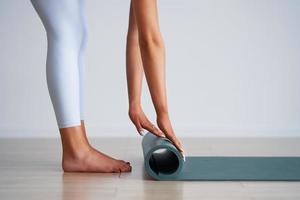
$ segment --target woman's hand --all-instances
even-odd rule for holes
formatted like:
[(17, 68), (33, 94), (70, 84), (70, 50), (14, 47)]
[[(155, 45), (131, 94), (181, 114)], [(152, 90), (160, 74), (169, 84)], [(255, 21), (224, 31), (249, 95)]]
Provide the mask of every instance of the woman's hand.
[(135, 126), (138, 132), (142, 137), (145, 133), (144, 129), (150, 132), (159, 137), (165, 137), (165, 136), (162, 131), (157, 128), (154, 124), (150, 122), (144, 113), (141, 107), (140, 106), (136, 106), (134, 107), (130, 107), (129, 109), (129, 113), (128, 113), (131, 120)]
[(184, 151), (180, 142), (176, 136), (172, 127), (168, 114), (161, 114), (157, 116), (157, 122), (158, 126), (160, 129), (164, 134), (175, 146), (180, 152), (182, 155), (184, 160), (185, 160), (185, 156)]
[(165, 137), (169, 139), (180, 152), (185, 160), (185, 156), (184, 151), (180, 142), (176, 136), (173, 129), (168, 115), (164, 114), (165, 115), (158, 115), (157, 118), (157, 123), (159, 128), (157, 128), (154, 124), (150, 122), (144, 113), (141, 107), (139, 105), (138, 107), (130, 108), (129, 111), (129, 116), (131, 120), (135, 126), (139, 134), (142, 136), (145, 134), (144, 130), (146, 130), (155, 135), (159, 137)]

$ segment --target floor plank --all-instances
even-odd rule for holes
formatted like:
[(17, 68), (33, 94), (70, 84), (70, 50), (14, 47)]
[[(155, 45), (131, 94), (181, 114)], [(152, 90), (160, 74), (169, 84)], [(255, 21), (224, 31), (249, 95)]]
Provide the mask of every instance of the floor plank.
[[(91, 143), (99, 149), (115, 157), (130, 161), (133, 165), (133, 169), (132, 173), (126, 174), (101, 174), (91, 173), (87, 174), (73, 173), (63, 173), (60, 167), (60, 156), (61, 152), (60, 141), (57, 139), (0, 139), (0, 199), (27, 199), (36, 200), (59, 199), (66, 200), (70, 199), (74, 200), (113, 199), (131, 200), (138, 199), (152, 200), (167, 199), (177, 200), (182, 199), (243, 199), (247, 200), (274, 199), (300, 199), (300, 182), (187, 182), (160, 182), (151, 180), (144, 174), (142, 153), (141, 146), (141, 138), (101, 138), (93, 139)], [(266, 156), (270, 155), (285, 156), (300, 156), (300, 138), (188, 138), (183, 138), (182, 142), (185, 148), (187, 155), (258, 155)]]

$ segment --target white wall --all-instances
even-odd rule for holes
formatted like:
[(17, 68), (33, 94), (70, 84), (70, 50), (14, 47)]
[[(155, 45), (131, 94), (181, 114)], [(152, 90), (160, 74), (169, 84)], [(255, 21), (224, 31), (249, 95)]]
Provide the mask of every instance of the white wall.
[[(300, 1), (296, 0), (200, 0), (160, 0), (159, 5), (161, 26), (167, 50), (167, 76), (170, 112), (178, 136), (300, 136), (300, 21)], [(0, 137), (58, 137), (54, 113), (48, 94), (45, 77), (46, 36), (42, 25), (29, 0), (0, 0)], [(125, 46), (129, 1), (118, 0), (102, 1), (87, 1), (89, 37), (86, 59), (87, 67), (87, 101), (86, 120), (89, 136), (130, 136), (135, 137), (136, 133), (127, 116), (127, 97), (125, 73)], [(155, 118), (148, 91), (144, 91), (143, 99), (144, 109), (151, 119)]]

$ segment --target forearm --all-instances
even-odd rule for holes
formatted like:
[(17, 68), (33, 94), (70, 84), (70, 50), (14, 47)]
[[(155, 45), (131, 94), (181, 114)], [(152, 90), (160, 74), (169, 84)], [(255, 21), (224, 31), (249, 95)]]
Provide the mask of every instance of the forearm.
[(152, 100), (156, 111), (157, 115), (168, 113), (166, 92), (165, 73), (165, 53), (164, 44), (160, 33), (159, 26), (157, 8), (157, 4), (156, 0), (133, 0), (133, 5), (138, 32), (139, 40), (139, 44), (141, 52), (144, 70), (147, 82), (151, 95)]
[(138, 46), (138, 45), (133, 44), (134, 42), (129, 38), (127, 41), (126, 61), (126, 65), (127, 85), (128, 89), (129, 107), (135, 106), (139, 106), (141, 103), (141, 90), (142, 86), (143, 70), (141, 59), (139, 57), (140, 52)]
[(156, 39), (140, 38), (140, 47), (142, 56), (143, 64), (145, 75), (151, 96), (157, 115), (162, 115), (168, 113), (167, 98), (166, 92), (165, 63), (165, 50), (163, 42), (161, 36), (157, 34)]
[(127, 83), (128, 91), (129, 105), (129, 109), (136, 107), (140, 107), (141, 101), (141, 93), (142, 85), (143, 73), (143, 69), (140, 50), (139, 45), (138, 36), (138, 32), (135, 20), (134, 13), (134, 12), (131, 4), (130, 8), (129, 23), (127, 38), (126, 49), (126, 67)]
[[(169, 118), (168, 111), (166, 88), (165, 67), (165, 53), (164, 44), (160, 33), (159, 26), (158, 17), (157, 0), (132, 0), (131, 4), (134, 11), (138, 34), (139, 46), (141, 54), (143, 66), (147, 82), (151, 95), (152, 100), (156, 111), (157, 117), (157, 124), (165, 136), (172, 141), (175, 146), (179, 149), (184, 158), (184, 151), (179, 141), (176, 137)], [(141, 118), (145, 119), (141, 121), (149, 121), (144, 117), (137, 117), (137, 119), (134, 115), (131, 119), (136, 122), (137, 130), (140, 130), (141, 127), (146, 127), (147, 130), (151, 130), (155, 135), (161, 136), (161, 132), (148, 122), (146, 126), (141, 126), (139, 122)]]

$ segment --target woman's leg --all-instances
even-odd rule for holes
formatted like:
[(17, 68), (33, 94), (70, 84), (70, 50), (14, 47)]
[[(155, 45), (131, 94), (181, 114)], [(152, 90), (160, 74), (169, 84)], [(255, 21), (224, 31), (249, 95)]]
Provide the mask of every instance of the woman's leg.
[(85, 100), (85, 93), (84, 95), (85, 87), (85, 68), (84, 57), (87, 41), (87, 22), (85, 14), (85, 2), (84, 0), (80, 0), (80, 19), (82, 30), (81, 42), (80, 46), (78, 59), (79, 71), (79, 75), (80, 95), (80, 117), (82, 121), (84, 120)]
[(47, 83), (49, 92), (54, 109), (61, 137), (63, 149), (63, 155), (62, 166), (65, 171), (96, 172), (108, 172), (131, 171), (130, 165), (124, 161), (114, 159), (92, 148), (88, 143), (85, 133), (84, 125), (83, 104), (84, 78), (83, 74), (84, 70), (83, 60), (83, 56), (86, 34), (83, 17), (84, 17), (82, 0), (31, 0), (32, 4), (39, 15), (45, 27), (47, 34), (48, 45), (46, 71), (47, 77)]
[(87, 28), (87, 22), (85, 12), (85, 2), (86, 1), (82, 0), (80, 2), (80, 18), (81, 24), (83, 31), (81, 43), (79, 51), (78, 63), (79, 67), (79, 81), (80, 93), (80, 112), (81, 126), (83, 130), (86, 140), (87, 140), (85, 125), (84, 121), (85, 117), (85, 112), (84, 114), (85, 108), (85, 65), (84, 58), (86, 47), (88, 35)]

